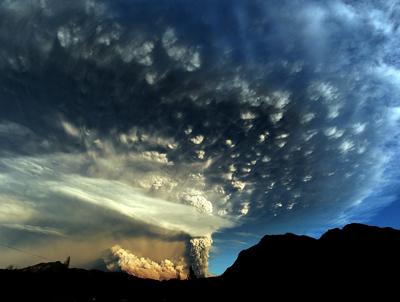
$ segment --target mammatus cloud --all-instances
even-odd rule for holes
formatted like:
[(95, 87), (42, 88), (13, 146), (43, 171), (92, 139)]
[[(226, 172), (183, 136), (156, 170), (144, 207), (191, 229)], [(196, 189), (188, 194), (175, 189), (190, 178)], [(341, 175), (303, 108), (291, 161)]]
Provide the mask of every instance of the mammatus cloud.
[[(193, 270), (200, 276), (205, 276), (212, 233), (230, 234), (229, 228), (242, 226), (252, 235), (272, 230), (288, 231), (306, 223), (310, 228), (344, 223), (360, 215), (366, 217), (389, 202), (387, 198), (370, 198), (390, 184), (397, 172), (388, 168), (393, 165), (399, 126), (399, 72), (398, 57), (399, 10), (395, 1), (336, 1), (325, 3), (311, 0), (301, 4), (293, 1), (268, 2), (262, 1), (202, 1), (201, 6), (183, 1), (167, 1), (149, 6), (136, 1), (15, 1), (0, 1), (0, 17), (6, 25), (0, 29), (0, 157), (0, 227), (5, 230), (4, 240), (11, 242), (49, 238), (80, 238), (82, 231), (89, 237), (103, 232), (105, 220), (109, 232), (122, 237), (132, 231), (165, 238), (192, 237), (188, 248)], [(87, 220), (87, 215), (100, 215), (102, 219)]]

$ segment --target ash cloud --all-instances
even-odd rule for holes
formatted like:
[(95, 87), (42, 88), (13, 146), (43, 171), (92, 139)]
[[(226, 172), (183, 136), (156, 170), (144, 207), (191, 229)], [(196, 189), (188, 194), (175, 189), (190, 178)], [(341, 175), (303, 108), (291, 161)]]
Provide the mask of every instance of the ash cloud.
[(111, 271), (123, 271), (135, 276), (148, 279), (161, 280), (177, 279), (182, 280), (187, 279), (187, 271), (186, 264), (183, 258), (179, 259), (176, 263), (168, 259), (157, 262), (145, 257), (139, 257), (131, 252), (124, 249), (120, 246), (117, 245), (111, 248), (110, 255), (104, 259), (107, 269)]
[(210, 250), (213, 242), (211, 237), (210, 236), (206, 237), (202, 237), (192, 238), (187, 242), (188, 248), (188, 254), (189, 262), (190, 266), (194, 273), (197, 278), (201, 278), (208, 277), (208, 263)]
[(53, 237), (77, 237), (80, 231), (91, 235), (101, 233), (100, 219), (89, 224), (85, 215), (76, 214), (76, 209), (85, 208), (84, 213), (99, 213), (113, 223), (107, 225), (109, 233), (126, 234), (132, 224), (135, 232), (167, 237), (192, 236), (194, 241), (189, 247), (193, 267), (201, 276), (206, 274), (209, 245), (200, 243), (215, 233), (233, 235), (228, 229), (242, 226), (245, 232), (258, 235), (267, 231), (293, 231), (303, 226), (310, 229), (326, 225), (342, 224), (356, 217), (366, 218), (391, 200), (387, 198), (368, 198), (382, 194), (397, 176), (393, 154), (398, 150), (400, 68), (398, 61), (399, 8), (395, 1), (332, 1), (328, 3), (317, 1), (202, 1), (200, 5), (181, 1), (165, 1), (146, 6), (142, 1), (23, 1), (8, 0), (0, 2), (0, 82), (0, 197), (0, 226), (6, 231), (5, 241), (23, 243), (22, 234)]

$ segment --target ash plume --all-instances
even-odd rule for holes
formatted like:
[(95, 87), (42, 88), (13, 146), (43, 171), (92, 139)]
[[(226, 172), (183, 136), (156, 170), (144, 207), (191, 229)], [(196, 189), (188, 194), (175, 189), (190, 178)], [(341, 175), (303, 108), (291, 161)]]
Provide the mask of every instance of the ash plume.
[(187, 279), (187, 269), (183, 258), (179, 259), (176, 263), (168, 259), (157, 262), (145, 257), (140, 257), (125, 249), (118, 245), (111, 248), (110, 253), (104, 260), (107, 268), (110, 271), (123, 271), (134, 276), (149, 279), (159, 280), (180, 279)]
[(197, 278), (203, 278), (208, 276), (208, 264), (209, 252), (213, 242), (211, 236), (205, 236), (203, 237), (191, 238), (188, 242), (188, 253), (190, 266), (194, 273)]

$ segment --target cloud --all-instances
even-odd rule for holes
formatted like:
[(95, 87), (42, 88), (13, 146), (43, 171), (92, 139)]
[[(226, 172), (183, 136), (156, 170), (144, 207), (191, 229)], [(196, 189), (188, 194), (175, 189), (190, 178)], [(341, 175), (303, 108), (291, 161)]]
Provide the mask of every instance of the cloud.
[(80, 134), (79, 129), (78, 129), (73, 125), (70, 123), (66, 121), (61, 121), (61, 124), (63, 128), (67, 134), (73, 137), (79, 138), (80, 136)]
[[(25, 210), (21, 209), (15, 201), (9, 201), (2, 205), (3, 211), (27, 213), (35, 206), (47, 207), (44, 200), (53, 195), (57, 201), (51, 201), (53, 206), (59, 199), (61, 203), (67, 198), (83, 203), (87, 203), (110, 210), (138, 221), (164, 228), (172, 231), (183, 232), (197, 236), (208, 234), (220, 228), (231, 225), (231, 221), (212, 215), (211, 205), (199, 191), (194, 195), (183, 195), (183, 203), (173, 202), (157, 197), (151, 197), (145, 190), (131, 186), (116, 180), (85, 177), (75, 174), (85, 162), (85, 155), (76, 155), (59, 154), (46, 157), (37, 158), (21, 157), (12, 159), (5, 159), (1, 161), (8, 169), (6, 176), (7, 181), (3, 183), (12, 183), (13, 195), (23, 196), (28, 199), (43, 199), (41, 203), (37, 204), (33, 202), (25, 205)], [(24, 191), (19, 191), (19, 188), (24, 188)], [(199, 212), (195, 209), (204, 209)], [(155, 184), (149, 189), (155, 188)], [(64, 214), (59, 212), (60, 217)], [(193, 207), (186, 204), (195, 205)]]
[(181, 195), (181, 199), (183, 203), (191, 205), (197, 209), (200, 213), (206, 213), (211, 215), (213, 212), (213, 208), (212, 203), (208, 200), (206, 198), (201, 191), (197, 191), (193, 189), (188, 189), (188, 190), (182, 193)]
[(51, 187), (53, 192), (73, 198), (83, 202), (86, 202), (112, 210), (137, 220), (173, 231), (179, 231), (196, 236), (208, 234), (219, 228), (231, 225), (229, 221), (220, 218), (201, 214), (204, 212), (209, 213), (208, 207), (210, 203), (200, 197), (190, 203), (196, 208), (205, 208), (199, 212), (192, 207), (182, 204), (170, 202), (157, 198), (153, 198), (148, 196), (143, 192), (131, 188), (123, 184), (114, 181), (94, 180), (77, 176), (63, 178), (60, 182), (49, 181), (43, 184), (46, 187)]
[(187, 268), (183, 258), (182, 258), (175, 263), (168, 259), (165, 259), (159, 262), (154, 261), (148, 258), (137, 256), (131, 252), (124, 249), (118, 245), (111, 248), (109, 256), (104, 259), (108, 270), (113, 271), (119, 271), (121, 270), (137, 277), (158, 280), (180, 279), (181, 280), (187, 279)]
[(13, 135), (20, 136), (24, 136), (32, 133), (29, 129), (23, 126), (13, 122), (7, 121), (3, 121), (5, 122), (0, 123), (0, 135), (4, 136)]
[(194, 137), (189, 140), (194, 144), (197, 145), (201, 144), (204, 140), (204, 136), (202, 135), (198, 135)]
[(56, 229), (48, 227), (44, 227), (28, 225), (14, 224), (10, 224), (4, 223), (0, 225), (0, 226), (8, 228), (17, 230), (30, 232), (37, 233), (45, 235), (59, 236), (61, 237), (65, 236), (62, 232)]
[[(0, 221), (3, 223), (18, 223), (26, 221), (30, 219), (35, 213), (34, 208), (34, 203), (19, 199), (14, 196), (0, 195)], [(3, 182), (6, 177), (3, 177), (2, 182)]]
[(183, 66), (185, 70), (191, 72), (195, 71), (201, 67), (201, 60), (200, 53), (195, 48), (189, 47), (185, 45), (180, 43), (173, 28), (168, 28), (162, 37), (162, 44), (166, 51), (169, 57), (178, 62)]

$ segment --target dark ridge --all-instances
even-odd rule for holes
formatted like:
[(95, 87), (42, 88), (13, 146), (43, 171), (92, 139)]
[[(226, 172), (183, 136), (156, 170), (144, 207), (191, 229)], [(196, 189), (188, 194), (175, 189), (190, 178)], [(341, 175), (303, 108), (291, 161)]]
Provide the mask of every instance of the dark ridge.
[(58, 261), (57, 262), (41, 263), (21, 269), (20, 271), (28, 273), (62, 273), (67, 271), (68, 270), (68, 266)]
[(287, 299), (297, 300), (310, 299), (322, 301), (329, 300), (342, 300), (367, 298), (382, 301), (391, 296), (398, 297), (398, 286), (400, 279), (400, 230), (374, 227), (358, 224), (350, 224), (341, 229), (331, 229), (318, 239), (291, 234), (266, 236), (256, 245), (240, 253), (236, 261), (222, 276), (204, 279), (159, 281), (141, 279), (122, 273), (105, 272), (94, 270), (72, 269), (60, 262), (44, 263), (18, 270), (0, 270), (1, 301), (160, 301), (273, 301)]
[[(385, 270), (389, 270), (392, 265), (398, 266), (400, 254), (400, 231), (390, 228), (382, 228), (358, 224), (349, 224), (342, 229), (336, 228), (328, 231), (322, 235), (320, 239), (315, 239), (310, 237), (291, 234), (279, 235), (265, 235), (258, 244), (240, 253), (237, 260), (222, 276), (229, 278), (237, 278), (256, 279), (262, 277), (263, 272), (272, 270), (278, 276), (284, 277), (289, 271), (291, 276), (301, 277), (305, 271), (312, 271), (318, 275), (335, 274), (339, 275), (344, 271), (350, 276), (360, 275), (363, 271), (369, 275), (371, 271), (385, 274)], [(317, 278), (312, 282), (319, 282)]]
[(354, 223), (346, 225), (343, 229), (336, 228), (329, 230), (321, 236), (320, 240), (327, 240), (334, 241), (338, 240), (355, 241), (377, 241), (384, 242), (399, 241), (399, 230), (387, 227), (386, 228), (382, 228), (374, 226), (369, 226), (361, 224)]

